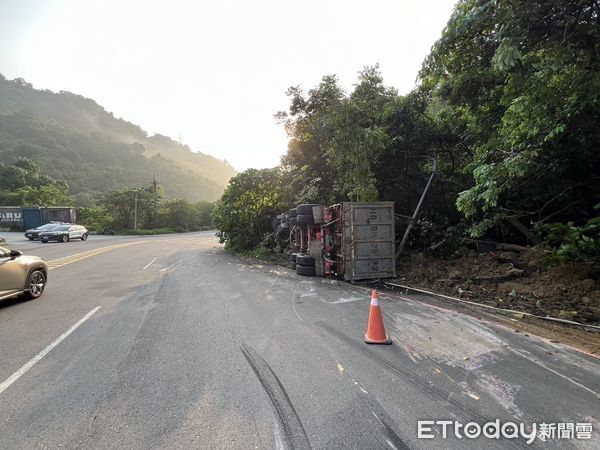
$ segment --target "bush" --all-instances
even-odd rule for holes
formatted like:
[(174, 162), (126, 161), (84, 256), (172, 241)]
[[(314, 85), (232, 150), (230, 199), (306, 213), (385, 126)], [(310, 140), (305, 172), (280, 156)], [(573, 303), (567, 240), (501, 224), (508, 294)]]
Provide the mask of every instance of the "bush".
[(175, 233), (175, 230), (168, 228), (162, 228), (158, 229), (141, 229), (135, 230), (129, 229), (121, 230), (119, 234), (130, 235), (151, 235), (168, 234)]
[(271, 230), (271, 219), (289, 206), (284, 201), (284, 181), (279, 169), (250, 169), (231, 179), (229, 184), (214, 211), (214, 220), (217, 227), (223, 234), (227, 249), (233, 252), (242, 253), (256, 247)]
[(550, 262), (558, 262), (562, 263), (572, 261), (578, 261), (596, 259), (600, 257), (600, 217), (596, 217), (591, 219), (581, 226), (574, 226), (573, 221), (566, 224), (558, 223), (539, 225), (537, 230), (541, 236), (544, 244), (550, 247), (554, 250), (550, 257)]
[(112, 226), (113, 218), (108, 214), (106, 210), (99, 208), (77, 208), (77, 222), (82, 225), (86, 226), (87, 229), (91, 231), (97, 231), (101, 232), (111, 228)]

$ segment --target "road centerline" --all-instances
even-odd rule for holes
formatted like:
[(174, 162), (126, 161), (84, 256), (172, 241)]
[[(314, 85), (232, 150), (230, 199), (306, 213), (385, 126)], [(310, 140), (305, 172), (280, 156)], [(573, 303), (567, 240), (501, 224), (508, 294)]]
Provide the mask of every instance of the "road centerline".
[(98, 306), (89, 312), (81, 319), (62, 334), (54, 341), (41, 351), (9, 377), (5, 381), (0, 384), (0, 394), (3, 392), (22, 376), (59, 344), (74, 331), (86, 321), (102, 307)]
[(117, 244), (90, 250), (80, 253), (75, 254), (60, 258), (48, 261), (47, 262), (49, 270), (51, 270), (86, 259), (90, 257), (95, 256), (114, 250), (148, 242), (150, 242), (146, 240), (142, 241), (132, 242), (121, 244)]

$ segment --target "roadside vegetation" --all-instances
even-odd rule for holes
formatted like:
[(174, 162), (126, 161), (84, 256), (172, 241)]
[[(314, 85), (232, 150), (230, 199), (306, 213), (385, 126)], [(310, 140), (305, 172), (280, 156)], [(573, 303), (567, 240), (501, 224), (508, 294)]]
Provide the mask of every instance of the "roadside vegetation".
[(39, 206), (43, 207), (60, 206), (69, 206), (74, 203), (68, 192), (68, 187), (66, 183), (54, 179), (41, 173), (40, 167), (30, 159), (21, 158), (12, 164), (6, 165), (0, 162), (0, 205), (13, 206)]
[[(214, 204), (207, 202), (200, 202), (192, 203), (184, 199), (166, 199), (159, 188), (156, 192), (152, 186), (142, 188), (118, 190), (104, 193), (99, 195), (98, 206), (93, 208), (78, 208), (78, 222), (97, 232), (118, 232), (122, 234), (142, 234), (147, 235), (206, 230), (213, 228), (212, 215)], [(136, 203), (137, 205), (137, 222), (136, 219)]]
[[(250, 170), (232, 179), (217, 208), (220, 226), (242, 245), (251, 247), (261, 240), (255, 233), (268, 230), (267, 223), (277, 206), (280, 210), (304, 202), (332, 203), (347, 200), (357, 201), (394, 200), (398, 214), (410, 215), (432, 169), (431, 157), (437, 161), (437, 175), (411, 239), (412, 247), (450, 253), (463, 238), (484, 238), (521, 244), (547, 243), (566, 257), (584, 259), (598, 255), (598, 228), (595, 224), (600, 213), (600, 127), (600, 43), (597, 2), (526, 1), (513, 4), (480, 0), (460, 1), (439, 40), (423, 63), (417, 87), (405, 96), (385, 84), (377, 66), (363, 68), (351, 93), (342, 90), (335, 75), (325, 75), (320, 84), (305, 92), (299, 86), (289, 88), (290, 108), (276, 114), (290, 136), (287, 152), (278, 168), (262, 171)], [(260, 207), (249, 207), (248, 199), (261, 198)]]
[[(515, 246), (507, 259), (516, 260), (524, 247), (541, 249), (531, 271), (512, 272), (509, 277), (530, 276), (551, 265), (573, 263), (582, 271), (578, 276), (588, 287), (589, 301), (595, 309), (586, 318), (600, 321), (600, 288), (597, 283), (600, 252), (600, 80), (600, 4), (587, 1), (507, 2), (460, 0), (440, 37), (423, 63), (415, 89), (403, 96), (384, 82), (377, 66), (362, 69), (351, 92), (344, 91), (335, 75), (325, 75), (320, 83), (307, 91), (296, 85), (289, 89), (290, 108), (275, 115), (289, 133), (288, 150), (277, 169), (249, 170), (233, 178), (215, 209), (215, 221), (232, 250), (263, 252), (269, 243), (270, 221), (276, 214), (301, 203), (333, 204), (342, 201), (394, 200), (397, 214), (411, 216), (433, 167), (433, 159), (438, 163), (434, 181), (408, 242), (408, 249), (438, 259), (469, 257), (483, 240)], [(469, 291), (452, 282), (449, 290), (459, 296)], [(408, 222), (398, 216), (397, 231), (402, 234)], [(521, 295), (513, 286), (506, 295)], [(544, 306), (531, 294), (532, 303)]]
[[(213, 228), (212, 215), (214, 204), (206, 201), (192, 202), (185, 199), (167, 199), (161, 186), (157, 188), (150, 183), (146, 187), (117, 190), (99, 193), (93, 198), (95, 207), (80, 207), (77, 211), (78, 222), (92, 231), (101, 232), (117, 232), (125, 234), (156, 234), (205, 230)], [(61, 206), (73, 206), (75, 202), (69, 193), (69, 187), (66, 183), (42, 174), (40, 167), (33, 161), (25, 158), (21, 158), (11, 165), (0, 164), (0, 205), (44, 207)], [(137, 197), (137, 230), (135, 215)]]

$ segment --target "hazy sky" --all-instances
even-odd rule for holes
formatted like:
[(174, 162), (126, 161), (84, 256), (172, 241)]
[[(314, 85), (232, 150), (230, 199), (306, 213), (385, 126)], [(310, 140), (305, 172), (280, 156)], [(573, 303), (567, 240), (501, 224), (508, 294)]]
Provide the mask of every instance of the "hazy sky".
[(309, 90), (324, 74), (336, 73), (346, 90), (351, 89), (362, 66), (379, 63), (385, 82), (405, 94), (413, 87), (420, 66), (448, 19), (456, 0), (371, 0), (238, 1), (68, 0), (0, 0), (0, 72), (7, 78), (23, 77), (37, 88), (66, 90), (92, 98), (116, 115), (141, 126), (150, 133), (166, 134), (198, 150), (229, 161), (237, 170), (275, 166), (286, 149), (286, 134), (273, 118), (274, 113), (287, 107), (288, 101), (285, 92), (289, 86), (298, 84)]

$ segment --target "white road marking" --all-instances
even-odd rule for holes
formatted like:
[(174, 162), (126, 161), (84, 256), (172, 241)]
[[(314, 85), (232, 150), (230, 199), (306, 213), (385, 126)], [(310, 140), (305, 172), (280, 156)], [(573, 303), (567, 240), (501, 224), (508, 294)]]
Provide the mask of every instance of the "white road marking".
[(173, 264), (168, 267), (161, 269), (160, 272), (163, 272), (168, 271), (174, 268), (176, 269), (180, 267), (186, 260), (188, 260), (194, 256), (190, 256), (185, 258)]
[(363, 297), (352, 297), (348, 298), (341, 298), (341, 299), (329, 302), (325, 300), (322, 300), (326, 303), (331, 304), (340, 304), (345, 303), (358, 301), (365, 300), (365, 298)]
[(157, 257), (156, 257), (150, 261), (146, 266), (144, 266), (142, 270), (145, 270), (149, 268), (157, 259)]
[(102, 307), (98, 306), (89, 312), (81, 319), (40, 352), (8, 378), (0, 384), (0, 394), (9, 387), (23, 375), (67, 337)]
[(600, 398), (600, 393), (593, 390), (573, 379), (549, 367), (540, 361), (527, 355), (522, 352), (518, 350), (513, 348), (509, 348), (511, 351), (536, 364), (554, 374), (566, 380), (583, 389), (592, 394), (597, 398)]
[(285, 448), (282, 441), (281, 434), (277, 425), (274, 425), (275, 446), (277, 450), (284, 450)]

